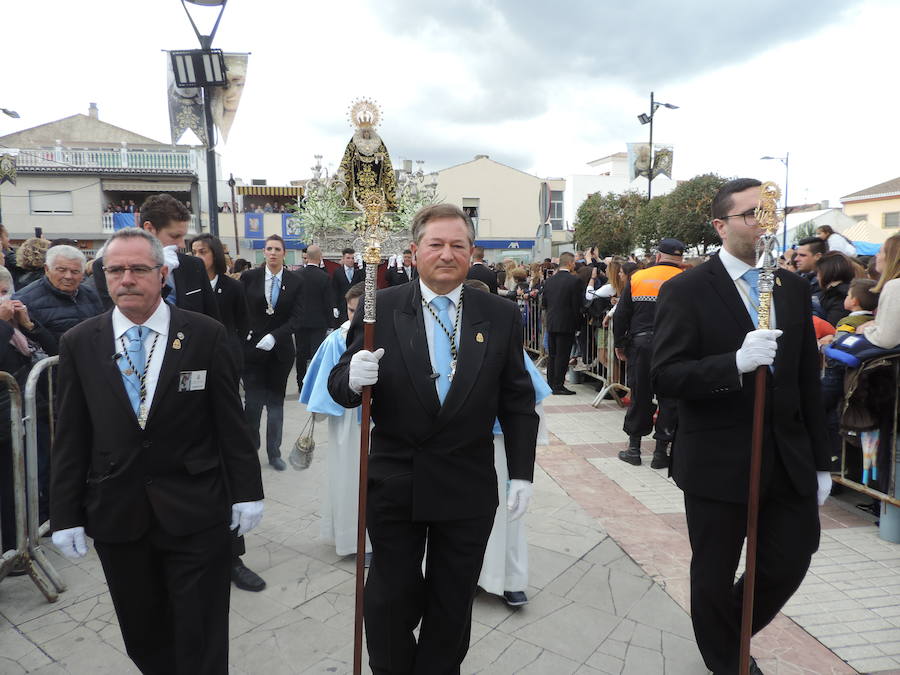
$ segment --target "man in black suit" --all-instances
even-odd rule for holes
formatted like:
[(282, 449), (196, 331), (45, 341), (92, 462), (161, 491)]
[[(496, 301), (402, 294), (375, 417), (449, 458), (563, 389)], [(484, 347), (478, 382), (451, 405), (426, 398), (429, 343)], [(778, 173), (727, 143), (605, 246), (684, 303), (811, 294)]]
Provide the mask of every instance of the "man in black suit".
[(497, 274), (489, 268), (484, 262), (484, 248), (480, 246), (474, 246), (472, 256), (472, 264), (467, 274), (467, 279), (477, 279), (487, 284), (491, 293), (496, 295), (498, 292)]
[[(525, 512), (531, 492), (537, 427), (534, 391), (524, 363), (521, 317), (515, 304), (485, 293), (463, 291), (475, 230), (461, 209), (443, 203), (420, 210), (413, 219), (412, 233), (420, 281), (378, 292), (374, 353), (363, 349), (363, 311), (357, 311), (348, 336), (348, 349), (329, 377), (329, 392), (345, 408), (360, 405), (362, 386), (373, 385), (372, 446), (369, 462), (367, 525), (374, 552), (366, 587), (365, 614), (370, 666), (374, 673), (458, 673), (469, 644), (472, 603), (483, 557), (498, 503), (493, 457), (492, 425), (497, 417), (503, 429), (511, 480), (507, 504), (514, 518)], [(427, 537), (428, 549), (425, 578), (421, 566)], [(418, 643), (412, 632), (421, 621)]]
[(300, 300), (302, 311), (298, 322), (299, 328), (295, 333), (296, 349), (296, 372), (298, 391), (302, 389), (302, 385), (306, 372), (308, 362), (319, 348), (333, 319), (333, 309), (335, 305), (332, 285), (325, 270), (321, 268), (322, 255), (320, 247), (316, 245), (310, 245), (307, 249), (307, 264), (295, 274), (301, 280), (300, 291)]
[[(185, 205), (170, 195), (164, 193), (148, 197), (141, 207), (142, 228), (157, 238), (163, 247), (169, 272), (164, 284), (163, 295), (166, 302), (184, 309), (202, 313), (219, 320), (219, 312), (203, 263), (194, 257), (177, 252), (185, 247), (185, 238), (191, 216)], [(105, 309), (111, 309), (114, 303), (108, 292), (107, 281), (103, 272), (104, 261), (101, 256), (94, 261), (92, 277)]]
[(283, 428), (283, 410), (287, 380), (295, 359), (294, 334), (298, 331), (303, 310), (300, 293), (301, 282), (298, 276), (288, 271), (284, 265), (285, 249), (283, 239), (278, 235), (270, 235), (265, 243), (265, 265), (245, 271), (239, 280), (244, 284), (248, 306), (250, 330), (245, 345), (244, 387), (245, 391), (245, 414), (257, 450), (261, 443), (259, 430), (263, 406), (267, 412), (266, 447), (269, 464), (277, 471), (286, 470), (286, 463), (280, 458)]
[(559, 268), (555, 274), (545, 281), (542, 289), (541, 302), (547, 314), (546, 328), (548, 335), (547, 381), (554, 395), (572, 395), (576, 393), (565, 387), (565, 378), (576, 333), (582, 323), (582, 308), (584, 304), (584, 285), (574, 273), (574, 254), (566, 252), (560, 255)]
[(341, 265), (333, 272), (331, 280), (333, 285), (334, 315), (335, 322), (338, 327), (348, 319), (345, 295), (351, 286), (364, 281), (364, 271), (355, 266), (355, 251), (351, 248), (344, 248), (342, 252)]
[(407, 283), (418, 278), (418, 273), (416, 267), (412, 265), (412, 253), (410, 249), (403, 250), (402, 261), (402, 266), (394, 267), (389, 267), (386, 274), (388, 286), (395, 286)]
[(691, 612), (697, 643), (707, 667), (717, 674), (737, 674), (743, 581), (733, 582), (746, 530), (750, 451), (757, 368), (766, 367), (766, 402), (758, 530), (759, 538), (753, 620), (754, 633), (767, 626), (801, 583), (819, 543), (818, 504), (824, 503), (830, 489), (828, 441), (819, 384), (819, 367), (808, 283), (792, 273), (778, 269), (773, 295), (772, 330), (756, 330), (758, 297), (755, 245), (762, 231), (754, 215), (760, 196), (760, 181), (740, 178), (724, 184), (713, 201), (713, 223), (724, 244), (711, 261), (670, 279), (662, 287), (657, 305), (651, 377), (655, 393), (678, 400), (678, 427), (672, 454), (672, 475), (684, 494), (691, 549)]
[(129, 656), (144, 674), (227, 673), (231, 527), (242, 535), (258, 524), (263, 512), (260, 470), (242, 414), (234, 362), (223, 326), (208, 317), (171, 306), (160, 298), (167, 271), (160, 242), (142, 229), (130, 228), (115, 233), (107, 244), (105, 274), (116, 309), (83, 322), (62, 336), (59, 361), (60, 409), (53, 454), (51, 513), (54, 545), (67, 557), (82, 557), (87, 551), (85, 534), (94, 538)]

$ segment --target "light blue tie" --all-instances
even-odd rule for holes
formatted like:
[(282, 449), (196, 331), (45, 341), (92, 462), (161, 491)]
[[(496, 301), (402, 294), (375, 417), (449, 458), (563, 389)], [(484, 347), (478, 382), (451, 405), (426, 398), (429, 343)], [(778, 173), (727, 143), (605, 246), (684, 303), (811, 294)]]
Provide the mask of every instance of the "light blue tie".
[(140, 382), (146, 359), (143, 340), (149, 330), (142, 326), (133, 326), (126, 331), (125, 335), (128, 341), (126, 346), (127, 358), (121, 358), (117, 360), (123, 379), (128, 397), (136, 416), (139, 416), (140, 398)]
[(271, 281), (270, 301), (270, 305), (274, 308), (278, 300), (280, 292), (280, 284), (279, 280), (277, 276), (272, 276)]
[(354, 269), (345, 267), (345, 272), (349, 283), (353, 284), (352, 283), (354, 273)]
[(437, 296), (430, 302), (437, 310), (437, 318), (447, 331), (443, 330), (440, 325), (434, 325), (433, 346), (436, 370), (439, 375), (437, 382), (437, 389), (440, 402), (443, 404), (450, 387), (450, 366), (452, 357), (450, 340), (447, 334), (452, 334), (453, 326), (448, 312), (451, 301), (447, 296)]
[(758, 285), (760, 270), (759, 268), (749, 268), (742, 276), (749, 286), (749, 296), (751, 300), (750, 314), (753, 321), (754, 326), (758, 328), (758, 315), (757, 308), (760, 302)]

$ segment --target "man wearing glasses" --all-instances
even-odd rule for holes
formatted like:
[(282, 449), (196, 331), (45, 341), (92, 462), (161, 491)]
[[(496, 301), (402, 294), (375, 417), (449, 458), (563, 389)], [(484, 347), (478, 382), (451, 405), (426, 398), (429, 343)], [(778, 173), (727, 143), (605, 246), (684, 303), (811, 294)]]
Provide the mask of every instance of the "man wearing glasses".
[(161, 242), (142, 229), (128, 228), (115, 233), (107, 245), (103, 271), (115, 309), (85, 321), (66, 333), (61, 340), (59, 370), (60, 404), (51, 483), (51, 517), (54, 544), (66, 558), (79, 558), (88, 554), (86, 536), (92, 537), (107, 581), (128, 655), (143, 673), (227, 673), (229, 599), (232, 528), (241, 536), (259, 523), (263, 512), (260, 467), (238, 395), (236, 364), (224, 327), (217, 321), (164, 302), (161, 291), (168, 272)]
[[(756, 370), (766, 367), (766, 402), (758, 528), (759, 532), (753, 626), (754, 633), (768, 625), (802, 582), (819, 542), (818, 508), (830, 494), (829, 452), (819, 378), (819, 365), (808, 284), (792, 272), (777, 270), (772, 302), (772, 330), (757, 330), (759, 301), (756, 244), (762, 232), (754, 214), (759, 200), (761, 182), (752, 178), (726, 182), (713, 201), (713, 223), (724, 245), (710, 261), (669, 280), (660, 291), (657, 307), (651, 377), (657, 395), (678, 399), (678, 430), (673, 447), (672, 476), (683, 491), (691, 548), (691, 612), (697, 643), (707, 667), (717, 674), (737, 674), (743, 579), (733, 583), (746, 531), (750, 454)], [(749, 672), (761, 673), (754, 661)]]

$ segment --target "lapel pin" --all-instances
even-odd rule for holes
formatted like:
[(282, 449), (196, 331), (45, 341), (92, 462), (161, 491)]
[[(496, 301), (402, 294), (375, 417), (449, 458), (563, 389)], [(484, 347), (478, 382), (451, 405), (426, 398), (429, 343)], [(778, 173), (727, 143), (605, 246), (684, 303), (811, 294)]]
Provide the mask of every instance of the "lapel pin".
[(179, 331), (176, 335), (176, 336), (179, 340), (183, 340), (185, 337), (184, 333), (180, 332)]
[(781, 286), (782, 284), (780, 277), (776, 277), (775, 283), (777, 284), (775, 285)]
[(477, 343), (483, 343), (484, 341), (484, 337), (482, 333), (481, 332), (477, 332), (475, 338)]
[(178, 337), (173, 341), (172, 345), (172, 349), (175, 350), (180, 350), (181, 348), (181, 341)]

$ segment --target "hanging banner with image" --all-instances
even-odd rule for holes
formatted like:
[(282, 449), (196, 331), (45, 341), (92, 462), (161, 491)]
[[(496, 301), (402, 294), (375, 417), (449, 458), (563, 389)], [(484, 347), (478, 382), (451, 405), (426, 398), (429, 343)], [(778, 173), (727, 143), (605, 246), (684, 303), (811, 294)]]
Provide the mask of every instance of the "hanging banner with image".
[(13, 185), (16, 185), (17, 170), (16, 163), (16, 158), (13, 154), (5, 153), (0, 156), (0, 183), (9, 182)]
[[(629, 182), (639, 177), (649, 177), (651, 172), (650, 157), (650, 147), (648, 143), (628, 143), (628, 170)], [(653, 179), (659, 175), (663, 175), (672, 178), (673, 146), (654, 144), (654, 153), (652, 173)]]
[(244, 53), (224, 53), (226, 71), (227, 85), (220, 87), (211, 88), (212, 96), (211, 102), (213, 120), (223, 140), (227, 141), (230, 130), (239, 105), (244, 88), (247, 68), (248, 54)]
[(187, 130), (191, 130), (204, 145), (208, 145), (205, 124), (205, 119), (202, 98), (202, 90), (198, 88), (180, 88), (176, 86), (174, 73), (172, 67), (172, 61), (166, 51), (167, 75), (167, 90), (172, 144), (176, 144)]

